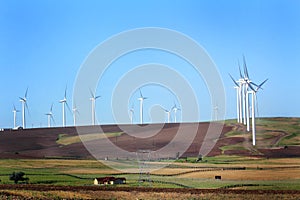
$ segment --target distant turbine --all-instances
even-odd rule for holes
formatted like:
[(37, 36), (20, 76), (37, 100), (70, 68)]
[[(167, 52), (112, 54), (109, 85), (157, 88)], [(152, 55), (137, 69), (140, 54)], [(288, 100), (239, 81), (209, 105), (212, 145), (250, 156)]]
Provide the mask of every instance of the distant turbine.
[(27, 97), (28, 89), (27, 87), (24, 97), (19, 97), (20, 99), (21, 104), (22, 102), (22, 124), (23, 128), (26, 128), (26, 123), (25, 112), (25, 108), (26, 108), (28, 112)]
[(133, 104), (130, 110), (129, 109), (130, 113), (130, 121), (132, 125), (133, 123), (134, 109), (134, 108)]
[(238, 84), (242, 82), (238, 81), (235, 81), (233, 77), (229, 74), (230, 77), (236, 86), (234, 87), (236, 90), (236, 101), (237, 117), (237, 122), (240, 123), (242, 122), (241, 117), (242, 113), (241, 115), (241, 84)]
[(19, 110), (16, 110), (15, 105), (13, 105), (13, 109), (12, 113), (13, 111), (13, 116), (14, 118), (13, 119), (14, 123), (13, 128), (16, 128), (16, 115), (18, 111), (19, 113)]
[(174, 102), (174, 105), (172, 109), (174, 113), (174, 122), (177, 123), (177, 111), (181, 110), (182, 109), (178, 108), (176, 104)]
[(146, 98), (147, 100), (147, 97), (144, 97), (142, 94), (141, 89), (139, 89), (140, 95), (141, 96), (137, 99), (140, 101), (140, 124), (143, 124), (143, 103)]
[(48, 126), (50, 129), (51, 125), (51, 119), (54, 123), (55, 122), (53, 116), (52, 110), (53, 106), (53, 103), (50, 108), (50, 111), (44, 115), (47, 115), (48, 119)]
[(76, 106), (76, 105), (72, 108), (73, 114), (73, 123), (75, 127), (76, 125), (76, 115), (79, 114), (78, 110)]
[(213, 110), (214, 108), (214, 113), (215, 121), (218, 121), (218, 113), (219, 109), (217, 104), (216, 106), (214, 106)]
[(102, 96), (95, 96), (95, 95), (90, 89), (91, 96), (90, 101), (91, 99), (91, 106), (92, 110), (91, 108), (92, 116), (92, 125), (95, 125), (95, 105), (96, 107), (95, 103), (97, 99), (101, 97)]
[(171, 114), (171, 110), (164, 109), (164, 111), (167, 115), (167, 123), (170, 123)]
[(70, 110), (69, 106), (68, 105), (66, 97), (67, 93), (67, 86), (65, 89), (64, 98), (58, 102), (61, 103), (62, 103), (62, 124), (64, 128), (66, 125), (66, 115), (65, 108), (66, 104), (69, 110)]

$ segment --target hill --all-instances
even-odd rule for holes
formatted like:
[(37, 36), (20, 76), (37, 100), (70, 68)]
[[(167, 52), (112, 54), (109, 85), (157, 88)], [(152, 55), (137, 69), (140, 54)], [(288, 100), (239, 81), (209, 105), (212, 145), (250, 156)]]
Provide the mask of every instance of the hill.
[[(76, 127), (56, 128), (42, 128), (18, 130), (6, 130), (0, 132), (0, 158), (67, 158), (92, 159), (93, 157), (85, 147), (81, 141), (91, 144), (95, 143), (100, 147), (106, 146), (104, 138), (105, 136), (115, 145), (122, 149), (130, 152), (134, 152), (140, 149), (158, 150), (168, 144), (172, 141), (180, 127), (184, 126), (187, 135), (186, 140), (189, 134), (189, 127), (198, 126), (198, 131), (190, 146), (182, 156), (197, 157), (205, 135), (210, 123), (187, 123), (181, 124), (175, 123), (173, 124), (159, 124), (150, 126), (146, 128), (140, 133), (137, 126), (125, 125), (127, 130), (136, 134), (145, 134), (152, 129), (158, 129), (157, 133), (151, 137), (143, 138), (138, 138), (134, 137), (130, 134), (123, 132), (118, 125), (87, 126), (79, 127), (81, 132), (85, 132), (79, 138)], [(257, 146), (253, 147), (251, 144), (251, 133), (246, 132), (245, 127), (240, 124), (236, 124), (234, 120), (227, 120), (223, 128), (221, 136), (208, 156), (227, 155), (274, 157), (300, 157), (300, 118), (262, 118), (257, 121)], [(114, 154), (107, 149), (105, 157)], [(213, 126), (219, 126), (218, 122), (213, 124)], [(185, 137), (181, 142), (185, 143)]]

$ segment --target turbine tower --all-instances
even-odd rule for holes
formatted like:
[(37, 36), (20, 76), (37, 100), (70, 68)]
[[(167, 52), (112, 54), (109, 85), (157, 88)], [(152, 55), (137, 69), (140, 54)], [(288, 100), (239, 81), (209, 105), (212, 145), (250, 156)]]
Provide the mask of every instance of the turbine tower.
[(167, 123), (170, 123), (171, 114), (171, 110), (164, 109), (164, 110), (167, 115)]
[(73, 108), (72, 107), (73, 115), (73, 123), (75, 127), (76, 125), (76, 115), (79, 114), (78, 110), (75, 104)]
[(64, 128), (66, 125), (66, 116), (65, 107), (67, 106), (70, 111), (70, 109), (68, 105), (66, 97), (67, 93), (67, 86), (65, 89), (64, 98), (58, 102), (62, 104), (62, 124)]
[(51, 121), (52, 119), (54, 123), (53, 112), (52, 114), (53, 103), (50, 108), (50, 111), (44, 115), (47, 115), (48, 119), (48, 128), (52, 127), (51, 126)]
[(14, 104), (13, 106), (13, 112), (12, 110), (13, 114), (13, 118), (14, 116), (13, 121), (13, 128), (16, 128), (16, 115), (18, 111), (19, 113), (19, 110), (16, 110), (16, 108)]
[(242, 112), (241, 107), (241, 99), (242, 101), (241, 94), (241, 82), (240, 80), (236, 81), (235, 81), (233, 77), (229, 74), (230, 77), (236, 86), (234, 87), (236, 90), (236, 101), (237, 117), (237, 121), (238, 123), (242, 123), (241, 117), (242, 115), (241, 110)]
[(140, 101), (140, 124), (143, 124), (143, 103), (146, 98), (147, 100), (147, 97), (144, 97), (142, 94), (141, 89), (139, 89), (140, 95), (141, 96), (137, 99)]
[(257, 106), (257, 98), (256, 94), (261, 87), (265, 84), (268, 79), (267, 79), (264, 81), (254, 89), (253, 86), (249, 85), (249, 87), (252, 89), (248, 93), (252, 95), (252, 107), (251, 111), (252, 111), (251, 115), (252, 119), (252, 141), (254, 147), (256, 144), (256, 121), (255, 123), (256, 119), (255, 108), (258, 109)]
[(26, 122), (25, 113), (25, 109), (27, 109), (28, 111), (27, 98), (28, 89), (27, 87), (24, 97), (19, 97), (20, 101), (22, 105), (22, 124), (23, 128), (26, 128)]
[(218, 105), (215, 105), (213, 109), (214, 109), (214, 117), (215, 119), (213, 120), (218, 121), (218, 113), (219, 109)]
[(132, 125), (133, 123), (134, 109), (134, 108), (133, 104), (130, 110), (129, 109), (130, 115), (130, 121)]
[(176, 104), (174, 102), (174, 105), (172, 109), (174, 113), (174, 122), (177, 123), (177, 111), (181, 110), (182, 109), (178, 108)]
[(91, 96), (90, 101), (91, 99), (91, 105), (92, 119), (92, 125), (95, 125), (95, 105), (96, 107), (95, 103), (97, 99), (101, 97), (102, 96), (95, 96), (95, 95), (90, 89)]

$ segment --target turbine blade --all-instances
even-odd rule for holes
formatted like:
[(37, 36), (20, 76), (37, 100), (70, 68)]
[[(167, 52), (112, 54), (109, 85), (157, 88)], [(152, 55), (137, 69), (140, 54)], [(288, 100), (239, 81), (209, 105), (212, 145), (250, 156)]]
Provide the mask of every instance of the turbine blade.
[(101, 97), (100, 95), (98, 96), (97, 97), (96, 95), (95, 100)]
[(238, 64), (240, 77), (242, 80), (244, 78), (242, 74), (241, 69), (240, 62), (238, 60)]
[(258, 86), (257, 91), (269, 80), (267, 79), (265, 80)]
[(244, 73), (245, 77), (249, 79), (249, 76), (247, 67), (246, 62), (244, 54), (243, 57), (244, 69)]
[(89, 87), (90, 93), (92, 98), (95, 98), (95, 96), (91, 89)]
[(259, 87), (259, 85), (255, 84), (257, 83), (251, 82), (249, 83), (257, 87)]
[(142, 98), (144, 98), (142, 94), (141, 89), (139, 89), (141, 99)]
[(56, 123), (53, 116), (51, 114), (51, 118), (54, 124), (55, 126), (56, 124)]
[(67, 84), (66, 86), (64, 95), (64, 99), (66, 99), (67, 93)]
[(256, 89), (254, 89), (252, 85), (247, 83), (247, 84), (251, 89), (252, 91), (256, 91)]
[(50, 109), (50, 112), (52, 112), (53, 104), (53, 102)]
[(27, 102), (25, 100), (25, 106), (27, 110), (27, 112), (29, 115), (30, 116), (31, 116), (28, 106)]
[(28, 88), (28, 86), (25, 93), (25, 98), (27, 98)]
[(235, 85), (239, 87), (238, 83), (237, 83), (231, 75), (232, 74), (229, 74), (230, 78), (231, 78)]
[(68, 109), (71, 114), (72, 112), (66, 100), (66, 104)]

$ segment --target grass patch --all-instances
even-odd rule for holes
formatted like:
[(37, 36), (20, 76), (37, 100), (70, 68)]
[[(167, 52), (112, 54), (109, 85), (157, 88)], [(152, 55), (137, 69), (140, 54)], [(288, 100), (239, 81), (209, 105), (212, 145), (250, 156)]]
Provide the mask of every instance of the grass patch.
[(122, 132), (117, 132), (113, 133), (94, 133), (81, 135), (75, 136), (69, 136), (65, 134), (60, 134), (57, 141), (56, 142), (61, 145), (68, 145), (83, 142), (92, 141), (105, 138), (112, 137), (116, 137), (122, 135)]
[(221, 147), (220, 149), (221, 149), (224, 154), (225, 151), (232, 150), (246, 150), (242, 143), (237, 143), (239, 144), (230, 145)]

